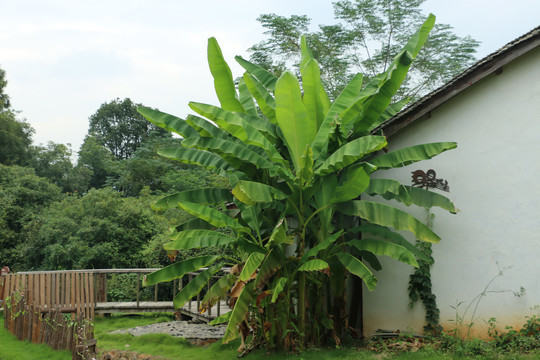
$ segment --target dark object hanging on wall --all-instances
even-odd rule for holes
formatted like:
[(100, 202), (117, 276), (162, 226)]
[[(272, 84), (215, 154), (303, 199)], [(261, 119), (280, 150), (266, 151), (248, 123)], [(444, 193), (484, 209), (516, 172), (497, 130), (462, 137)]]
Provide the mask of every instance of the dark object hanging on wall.
[(423, 188), (427, 190), (430, 188), (434, 188), (449, 192), (448, 180), (440, 179), (436, 179), (436, 173), (432, 168), (426, 172), (422, 170), (417, 170), (412, 173), (412, 186)]

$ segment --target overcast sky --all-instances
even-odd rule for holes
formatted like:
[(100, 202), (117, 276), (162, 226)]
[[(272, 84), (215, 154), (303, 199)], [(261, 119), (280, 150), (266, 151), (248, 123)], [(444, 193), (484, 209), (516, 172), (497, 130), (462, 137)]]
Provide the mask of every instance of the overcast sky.
[[(201, 0), (191, 1), (169, 0), (99, 0), (89, 1), (67, 0), (0, 0), (0, 66), (7, 72), (8, 86), (6, 91), (11, 98), (12, 106), (35, 128), (34, 143), (45, 143), (50, 140), (59, 143), (71, 143), (74, 151), (78, 150), (88, 130), (88, 119), (104, 102), (129, 97), (134, 101), (183, 117), (190, 111), (187, 105), (190, 100), (218, 104), (213, 92), (212, 80), (206, 62), (206, 42), (210, 36), (216, 37), (236, 77), (243, 73), (234, 61), (234, 55), (248, 56), (246, 49), (263, 39), (262, 29), (256, 19), (260, 14), (272, 12), (281, 15), (306, 15), (311, 18), (313, 25), (334, 23), (331, 0), (278, 0), (268, 1), (246, 0)], [(437, 17), (437, 22), (451, 24), (459, 36), (470, 35), (482, 43), (477, 57), (481, 58), (539, 25), (540, 0), (427, 0), (423, 7), (426, 14), (432, 11)]]

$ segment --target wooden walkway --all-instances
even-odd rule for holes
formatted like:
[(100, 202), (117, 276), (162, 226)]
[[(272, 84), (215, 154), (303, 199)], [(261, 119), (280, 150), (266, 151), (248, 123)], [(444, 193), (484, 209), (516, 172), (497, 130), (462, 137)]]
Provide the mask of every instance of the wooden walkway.
[(94, 309), (96, 314), (129, 313), (158, 312), (180, 312), (182, 315), (205, 322), (209, 322), (218, 316), (231, 311), (231, 310), (224, 300), (218, 304), (214, 305), (210, 311), (203, 314), (200, 314), (197, 310), (196, 304), (185, 304), (180, 310), (175, 310), (172, 301), (153, 301), (151, 302), (139, 302), (138, 307), (136, 302), (97, 302)]

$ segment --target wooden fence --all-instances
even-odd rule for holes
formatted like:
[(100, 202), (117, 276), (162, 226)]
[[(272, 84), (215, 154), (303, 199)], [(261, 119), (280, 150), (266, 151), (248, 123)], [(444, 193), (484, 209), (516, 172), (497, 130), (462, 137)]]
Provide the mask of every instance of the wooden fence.
[(94, 316), (94, 306), (95, 302), (93, 273), (89, 272), (59, 271), (52, 272), (19, 273), (2, 276), (0, 280), (2, 283), (0, 287), (0, 299), (5, 299), (17, 290), (25, 295), (27, 304), (34, 307), (43, 313), (55, 310), (65, 313), (69, 313), (81, 315), (88, 320), (92, 320)]
[(44, 343), (56, 350), (70, 349), (74, 360), (84, 360), (94, 358), (96, 350), (96, 341), (94, 337), (94, 330), (92, 322), (84, 316), (84, 313), (71, 313), (71, 315), (65, 314), (69, 308), (53, 308), (53, 304), (43, 309), (40, 304), (29, 301), (32, 297), (30, 287), (23, 290), (15, 289), (10, 296), (5, 298), (3, 306), (4, 312), (4, 327), (20, 340), (27, 340), (36, 344)]

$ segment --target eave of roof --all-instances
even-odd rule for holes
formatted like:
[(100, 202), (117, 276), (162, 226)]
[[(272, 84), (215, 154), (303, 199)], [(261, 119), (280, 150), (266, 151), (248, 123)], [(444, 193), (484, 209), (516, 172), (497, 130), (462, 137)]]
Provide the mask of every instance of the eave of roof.
[(492, 73), (498, 73), (502, 72), (502, 67), (510, 62), (540, 45), (540, 26), (528, 33), (514, 40), (495, 52), (480, 60), (472, 66), (442, 86), (428, 94), (383, 123), (372, 131), (374, 132), (383, 131), (386, 136), (390, 136), (422, 117), (428, 114), (434, 109), (444, 103), (469, 87)]

